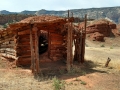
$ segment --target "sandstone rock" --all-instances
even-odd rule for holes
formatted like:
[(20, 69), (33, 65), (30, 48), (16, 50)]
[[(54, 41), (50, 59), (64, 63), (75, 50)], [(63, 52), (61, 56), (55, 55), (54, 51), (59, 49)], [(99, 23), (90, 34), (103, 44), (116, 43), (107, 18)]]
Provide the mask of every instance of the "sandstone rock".
[(113, 23), (109, 21), (104, 19), (99, 19), (101, 20), (95, 20), (92, 24), (87, 26), (86, 33), (89, 34), (90, 34), (90, 38), (93, 40), (102, 41), (104, 41), (104, 37), (109, 37), (114, 35), (115, 34), (111, 31), (116, 28), (116, 24)]
[(91, 40), (96, 41), (104, 41), (104, 35), (98, 32), (96, 32), (90, 35)]

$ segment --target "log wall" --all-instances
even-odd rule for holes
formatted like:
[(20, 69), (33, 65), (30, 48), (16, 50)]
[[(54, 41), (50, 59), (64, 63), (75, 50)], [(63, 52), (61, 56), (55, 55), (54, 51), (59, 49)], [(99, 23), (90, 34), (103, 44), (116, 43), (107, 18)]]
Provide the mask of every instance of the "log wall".
[[(17, 56), (19, 57), (17, 63), (17, 65), (31, 65), (31, 54), (30, 41), (30, 29), (28, 29), (26, 30), (18, 31), (18, 36), (19, 38), (17, 48)], [(35, 34), (33, 31), (32, 33), (33, 45), (35, 51)]]
[(54, 61), (58, 60), (63, 59), (64, 51), (66, 51), (65, 45), (64, 47), (63, 44), (65, 43), (64, 36), (63, 36), (59, 34), (54, 33), (50, 33), (49, 37), (51, 38), (49, 38), (50, 42), (50, 59), (52, 59)]
[[(5, 30), (6, 31), (3, 31), (0, 35), (0, 59), (11, 61), (14, 61), (14, 64), (17, 64), (15, 63), (17, 59), (16, 52), (17, 38), (18, 38), (16, 33), (15, 35), (13, 32)], [(12, 64), (11, 64), (11, 65), (15, 66)]]

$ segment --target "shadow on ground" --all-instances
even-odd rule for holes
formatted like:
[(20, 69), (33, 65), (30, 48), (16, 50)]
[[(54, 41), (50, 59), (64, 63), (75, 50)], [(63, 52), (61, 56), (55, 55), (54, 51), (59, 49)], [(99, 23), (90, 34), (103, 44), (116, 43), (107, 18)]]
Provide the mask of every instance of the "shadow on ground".
[(78, 64), (78, 62), (74, 62), (74, 64), (70, 71), (68, 72), (67, 72), (65, 63), (63, 66), (62, 64), (62, 67), (57, 68), (57, 65), (56, 67), (53, 65), (52, 64), (53, 68), (50, 68), (46, 70), (42, 70), (40, 74), (36, 75), (33, 76), (35, 76), (35, 80), (36, 79), (39, 81), (43, 81), (54, 78), (55, 77), (60, 78), (66, 76), (65, 80), (66, 79), (68, 79), (73, 78), (79, 76), (85, 76), (85, 75), (97, 72), (100, 73), (107, 73), (107, 72), (103, 70), (104, 71), (100, 70), (97, 70), (93, 68), (100, 67), (102, 67), (100, 64), (92, 62), (91, 60), (86, 60), (85, 63), (81, 64)]

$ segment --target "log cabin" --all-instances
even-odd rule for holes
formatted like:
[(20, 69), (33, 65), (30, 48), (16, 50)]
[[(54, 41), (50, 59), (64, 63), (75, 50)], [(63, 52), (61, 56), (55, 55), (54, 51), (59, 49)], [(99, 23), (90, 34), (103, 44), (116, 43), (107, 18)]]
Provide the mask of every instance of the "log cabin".
[[(41, 68), (40, 67), (42, 64), (42, 62), (46, 62), (44, 63), (51, 62), (55, 62), (61, 60), (66, 60), (67, 71), (68, 70), (70, 70), (74, 60), (78, 61), (78, 63), (82, 63), (84, 62), (85, 44), (86, 25), (83, 30), (82, 28), (82, 30), (78, 28), (73, 25), (74, 17), (63, 18), (56, 16), (46, 15), (42, 15), (40, 16), (35, 16), (27, 18), (17, 23), (16, 23), (9, 25), (9, 27), (4, 30), (1, 30), (0, 33), (0, 57), (1, 59), (10, 61), (13, 65), (20, 66), (25, 66), (29, 65), (31, 68), (33, 73), (39, 73)], [(44, 59), (43, 57), (47, 58), (49, 59)], [(73, 50), (73, 45), (74, 47), (74, 51)], [(85, 26), (86, 24), (86, 22), (85, 20)], [(73, 51), (74, 53), (74, 55), (73, 56)]]

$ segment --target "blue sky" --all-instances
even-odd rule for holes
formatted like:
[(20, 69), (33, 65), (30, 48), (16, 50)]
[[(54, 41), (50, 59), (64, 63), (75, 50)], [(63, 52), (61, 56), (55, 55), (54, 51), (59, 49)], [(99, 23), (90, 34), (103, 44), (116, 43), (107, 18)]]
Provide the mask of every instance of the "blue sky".
[(14, 12), (19, 12), (24, 10), (28, 10), (33, 11), (44, 9), (49, 10), (61, 10), (76, 9), (82, 9), (89, 8), (104, 7), (109, 7), (120, 6), (120, 0), (0, 0), (0, 11), (2, 10), (6, 10)]

